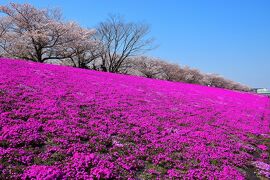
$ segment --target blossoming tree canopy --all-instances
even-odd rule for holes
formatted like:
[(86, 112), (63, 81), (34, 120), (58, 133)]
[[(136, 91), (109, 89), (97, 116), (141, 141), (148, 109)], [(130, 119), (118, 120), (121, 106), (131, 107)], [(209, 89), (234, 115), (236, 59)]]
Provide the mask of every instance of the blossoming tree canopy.
[(82, 28), (77, 24), (73, 22), (66, 22), (62, 20), (61, 13), (58, 9), (38, 9), (29, 4), (20, 4), (10, 3), (10, 5), (4, 6), (0, 6), (0, 10), (5, 16), (1, 17), (0, 22), (1, 22), (0, 31), (0, 43), (2, 51), (2, 56), (9, 57), (14, 57), (32, 60), (39, 62), (43, 62), (49, 60), (58, 60), (69, 59), (77, 66), (81, 66), (85, 64), (84, 61), (89, 62), (93, 57), (91, 56), (98, 46), (99, 42), (94, 40), (93, 37), (95, 30)]

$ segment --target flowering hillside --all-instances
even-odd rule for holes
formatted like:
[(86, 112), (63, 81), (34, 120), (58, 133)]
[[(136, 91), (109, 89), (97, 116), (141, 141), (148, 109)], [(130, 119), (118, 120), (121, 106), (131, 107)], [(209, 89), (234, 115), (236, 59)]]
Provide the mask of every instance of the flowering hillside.
[(270, 178), (269, 152), (270, 144), (269, 124), (270, 120), (270, 102), (268, 97), (239, 92), (182, 83), (176, 83), (158, 80), (58, 66), (16, 60), (0, 59), (0, 179), (129, 179), (221, 179)]

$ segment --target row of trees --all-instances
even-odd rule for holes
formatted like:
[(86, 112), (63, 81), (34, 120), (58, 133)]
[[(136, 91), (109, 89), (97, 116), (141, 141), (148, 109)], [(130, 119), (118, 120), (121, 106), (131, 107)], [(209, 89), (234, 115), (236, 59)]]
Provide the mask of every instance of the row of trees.
[(98, 60), (98, 65), (92, 63), (93, 68), (111, 72), (118, 72), (127, 58), (133, 56), (137, 55), (151, 49), (153, 40), (146, 37), (149, 32), (149, 27), (143, 24), (129, 23), (125, 22), (121, 17), (115, 16), (111, 16), (105, 21), (100, 23), (96, 29), (90, 29), (84, 28), (73, 22), (65, 22), (62, 18), (60, 11), (55, 9), (38, 9), (29, 4), (19, 4), (11, 3), (6, 6), (0, 6), (0, 12), (6, 15), (0, 18), (0, 38), (1, 56), (8, 57), (12, 57), (30, 60), (40, 62), (46, 62), (56, 60), (66, 63), (71, 63), (74, 67), (88, 68), (89, 64), (95, 60)]
[(139, 56), (137, 57), (131, 58), (127, 60), (128, 67), (129, 67), (126, 71), (126, 73), (145, 77), (165, 80), (179, 82), (185, 82), (195, 84), (205, 85), (207, 86), (224, 88), (234, 90), (249, 91), (249, 87), (233, 81), (226, 79), (222, 77), (217, 74), (207, 74), (203, 73), (196, 69), (193, 69), (187, 66), (181, 67), (176, 64), (172, 64), (162, 60), (155, 58), (144, 56)]
[(111, 16), (103, 22), (102, 22), (94, 29), (84, 28), (74, 22), (70, 22), (64, 21), (60, 11), (56, 9), (38, 9), (29, 4), (21, 4), (11, 3), (5, 6), (0, 6), (0, 12), (4, 15), (0, 17), (0, 57), (7, 57), (25, 59), (43, 63), (46, 62), (60, 62), (61, 64), (70, 65), (76, 67), (98, 70), (117, 73), (125, 73), (172, 81), (180, 81), (224, 88), (240, 90), (248, 90), (248, 88), (237, 83), (225, 79), (217, 75), (204, 74), (197, 70), (186, 67), (180, 67), (175, 64), (171, 64), (156, 58), (141, 56), (144, 53), (154, 48), (153, 43), (153, 38), (149, 38), (149, 26), (144, 24), (132, 23), (127, 22), (119, 16)]

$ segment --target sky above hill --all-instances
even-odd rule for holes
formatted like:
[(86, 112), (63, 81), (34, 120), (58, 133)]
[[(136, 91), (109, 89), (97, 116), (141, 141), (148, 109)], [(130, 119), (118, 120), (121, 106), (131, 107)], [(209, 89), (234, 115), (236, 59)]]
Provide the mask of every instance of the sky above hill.
[[(99, 22), (105, 20), (109, 13), (123, 15), (127, 21), (140, 22), (149, 24), (151, 28), (151, 34), (156, 40), (156, 44), (160, 46), (147, 54), (149, 55), (159, 57), (165, 60), (199, 69), (204, 72), (216, 73), (233, 80), (254, 87), (265, 87), (270, 88), (270, 0), (203, 0), (205, 1), (197, 0), (168, 0), (164, 1), (148, 0), (79, 0), (75, 1), (57, 0), (15, 0), (12, 2), (25, 3), (29, 3), (41, 8), (61, 8), (66, 20), (73, 20), (85, 27), (95, 27)], [(1, 0), (0, 5), (7, 4), (10, 0)]]

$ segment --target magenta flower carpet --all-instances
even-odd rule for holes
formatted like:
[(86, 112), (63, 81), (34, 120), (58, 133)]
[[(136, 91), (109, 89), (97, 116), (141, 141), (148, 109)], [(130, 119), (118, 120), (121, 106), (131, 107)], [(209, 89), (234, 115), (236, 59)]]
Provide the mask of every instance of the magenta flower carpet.
[(0, 59), (0, 179), (147, 179), (241, 179), (250, 178), (265, 179), (270, 178), (270, 160), (269, 156), (270, 140), (269, 126), (270, 118), (270, 99), (265, 96), (188, 84), (149, 79), (145, 78), (101, 72), (61, 66), (43, 64), (19, 60)]

